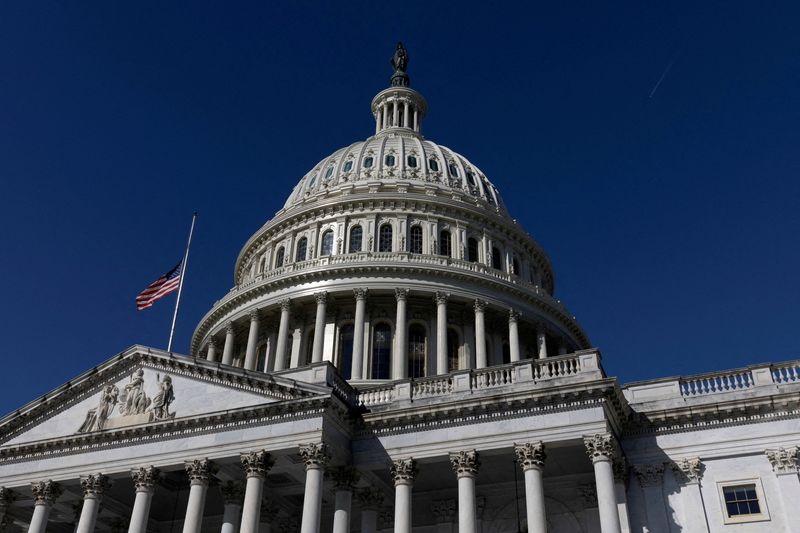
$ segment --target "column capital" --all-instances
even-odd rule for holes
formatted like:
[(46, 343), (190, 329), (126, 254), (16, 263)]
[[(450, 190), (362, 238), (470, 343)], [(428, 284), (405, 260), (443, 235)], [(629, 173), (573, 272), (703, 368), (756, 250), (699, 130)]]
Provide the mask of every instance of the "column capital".
[(213, 336), (209, 338), (207, 342), (207, 347), (212, 347), (212, 346), (216, 348), (217, 346), (217, 344), (215, 339)]
[(252, 322), (256, 322), (260, 320), (260, 314), (258, 309), (254, 309), (249, 312), (249, 317), (251, 321)]
[(431, 510), (436, 518), (436, 522), (441, 524), (452, 523), (456, 513), (457, 508), (455, 499), (447, 499), (445, 500), (439, 500), (431, 502)]
[(280, 300), (279, 305), (281, 311), (290, 311), (291, 307), (291, 299), (286, 299)]
[(327, 303), (328, 293), (323, 291), (324, 292), (320, 292), (314, 293), (314, 297), (318, 305)]
[(475, 312), (484, 312), (487, 305), (487, 302), (483, 300), (476, 299), (473, 304)]
[(594, 464), (599, 461), (611, 461), (613, 457), (615, 449), (613, 440), (610, 434), (596, 434), (592, 435), (587, 435), (583, 437), (585, 447), (588, 455)]
[(272, 467), (275, 461), (269, 453), (263, 450), (259, 451), (254, 451), (240, 454), (240, 458), (242, 465), (247, 477), (257, 477), (264, 478)]
[(384, 494), (380, 489), (373, 487), (365, 487), (357, 492), (357, 496), (361, 504), (362, 509), (367, 510), (373, 510), (377, 511), (383, 503), (384, 499)]
[(468, 476), (472, 477), (476, 476), (480, 467), (480, 460), (478, 452), (474, 449), (470, 450), (449, 453), (449, 458), (452, 468), (459, 478), (460, 477)]
[(541, 440), (536, 442), (532, 442), (520, 444), (514, 444), (514, 449), (518, 462), (524, 471), (532, 469), (536, 469), (540, 470), (544, 468), (544, 462), (546, 458), (545, 446)]
[(299, 445), (299, 453), (305, 464), (307, 469), (322, 468), (329, 459), (329, 454), (327, 446), (323, 441), (319, 443), (311, 443)]
[(108, 477), (99, 473), (97, 474), (91, 474), (80, 477), (80, 484), (83, 492), (84, 498), (96, 498), (98, 499), (102, 497), (105, 491), (110, 485)]
[(225, 323), (226, 334), (232, 334), (234, 333), (234, 329), (233, 322), (231, 321), (229, 321)]
[(365, 300), (368, 294), (368, 289), (366, 288), (355, 288), (353, 290), (356, 300)]
[(661, 485), (664, 471), (664, 463), (659, 464), (642, 464), (634, 465), (633, 469), (639, 480), (640, 485), (643, 487), (652, 487)]
[(196, 459), (185, 462), (185, 469), (188, 475), (191, 485), (199, 484), (208, 485), (211, 477), (211, 471), (213, 467), (213, 463), (206, 458), (201, 459)]
[(223, 498), (224, 505), (236, 504), (241, 506), (243, 501), (244, 493), (245, 492), (243, 483), (238, 481), (228, 481), (220, 486), (220, 488)]
[(153, 490), (156, 481), (157, 481), (160, 471), (156, 468), (152, 466), (142, 467), (131, 470), (131, 475), (137, 492)]
[(436, 304), (439, 305), (443, 305), (447, 304), (450, 294), (442, 291), (436, 291), (435, 294), (434, 299)]
[(31, 488), (34, 499), (35, 505), (52, 505), (58, 497), (62, 494), (63, 490), (59, 484), (51, 480), (44, 481), (36, 482), (31, 483)]
[(390, 473), (395, 485), (408, 484), (412, 484), (414, 481), (418, 472), (417, 463), (413, 458), (394, 460), (391, 467)]
[(401, 301), (406, 301), (410, 291), (411, 290), (404, 288), (395, 288), (395, 296), (396, 300)]
[(335, 467), (329, 470), (330, 476), (334, 482), (335, 490), (341, 490), (352, 491), (360, 478), (358, 471), (352, 466), (347, 465), (345, 466), (341, 466)]
[(798, 447), (785, 448), (781, 447), (776, 449), (767, 449), (765, 453), (776, 475), (791, 474), (797, 475), (798, 471)]
[(689, 484), (696, 484), (700, 482), (702, 475), (703, 465), (699, 457), (694, 457), (690, 458), (683, 458), (671, 463), (671, 467), (677, 478), (684, 483)]
[(509, 318), (509, 322), (511, 322), (516, 323), (520, 317), (521, 316), (519, 312), (513, 309), (509, 309), (509, 315), (508, 313)]

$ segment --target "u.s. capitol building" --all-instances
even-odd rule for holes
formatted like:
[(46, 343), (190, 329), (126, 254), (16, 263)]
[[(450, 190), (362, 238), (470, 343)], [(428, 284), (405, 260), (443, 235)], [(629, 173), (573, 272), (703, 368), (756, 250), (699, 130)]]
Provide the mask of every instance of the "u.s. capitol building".
[(696, 376), (672, 377), (624, 385), (604, 373), (600, 354), (569, 310), (555, 296), (553, 270), (542, 248), (509, 214), (497, 188), (468, 158), (421, 136), (428, 104), (409, 84), (406, 52), (398, 46), (390, 86), (372, 98), (375, 134), (326, 156), (296, 184), (282, 209), (246, 242), (235, 262), (235, 284), (197, 324), (188, 357), (142, 346), (132, 347), (0, 419), (0, 529), (33, 533), (258, 532), (516, 532), (799, 532), (800, 361), (766, 364)]

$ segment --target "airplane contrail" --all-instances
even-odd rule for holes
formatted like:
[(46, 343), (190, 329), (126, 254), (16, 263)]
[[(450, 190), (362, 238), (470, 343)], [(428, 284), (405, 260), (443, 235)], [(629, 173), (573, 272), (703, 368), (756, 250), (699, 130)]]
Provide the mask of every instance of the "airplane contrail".
[(650, 99), (652, 98), (660, 86), (663, 81), (678, 58), (678, 54), (676, 54), (670, 61), (666, 67), (662, 74), (651, 91), (648, 97)]

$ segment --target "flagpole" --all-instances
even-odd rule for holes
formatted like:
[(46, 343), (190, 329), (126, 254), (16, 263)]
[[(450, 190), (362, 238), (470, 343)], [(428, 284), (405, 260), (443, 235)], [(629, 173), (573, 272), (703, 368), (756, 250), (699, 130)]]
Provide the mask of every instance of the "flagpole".
[(195, 211), (193, 215), (189, 236), (185, 253), (182, 263), (181, 271), (181, 275), (176, 302), (169, 337), (167, 351), (171, 353), (174, 334), (178, 312), (181, 300), (182, 290), (187, 269), (189, 253), (197, 214)]

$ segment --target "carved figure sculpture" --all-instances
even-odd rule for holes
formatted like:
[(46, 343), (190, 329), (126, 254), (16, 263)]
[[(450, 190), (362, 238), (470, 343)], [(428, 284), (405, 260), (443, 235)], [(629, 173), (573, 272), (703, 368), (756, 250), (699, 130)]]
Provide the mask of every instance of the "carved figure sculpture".
[(395, 71), (404, 72), (406, 71), (408, 63), (408, 54), (402, 43), (398, 41), (395, 52), (391, 60), (391, 63), (395, 70)]
[(120, 414), (125, 415), (140, 414), (144, 413), (149, 406), (151, 402), (144, 391), (144, 373), (142, 369), (138, 369), (131, 377), (130, 383), (125, 386), (120, 398)]
[[(173, 391), (171, 376), (165, 375), (159, 384), (160, 390), (154, 397), (152, 401), (152, 411), (156, 420), (162, 420), (170, 418), (169, 407), (172, 402), (175, 399)], [(157, 380), (159, 377), (157, 374)]]

